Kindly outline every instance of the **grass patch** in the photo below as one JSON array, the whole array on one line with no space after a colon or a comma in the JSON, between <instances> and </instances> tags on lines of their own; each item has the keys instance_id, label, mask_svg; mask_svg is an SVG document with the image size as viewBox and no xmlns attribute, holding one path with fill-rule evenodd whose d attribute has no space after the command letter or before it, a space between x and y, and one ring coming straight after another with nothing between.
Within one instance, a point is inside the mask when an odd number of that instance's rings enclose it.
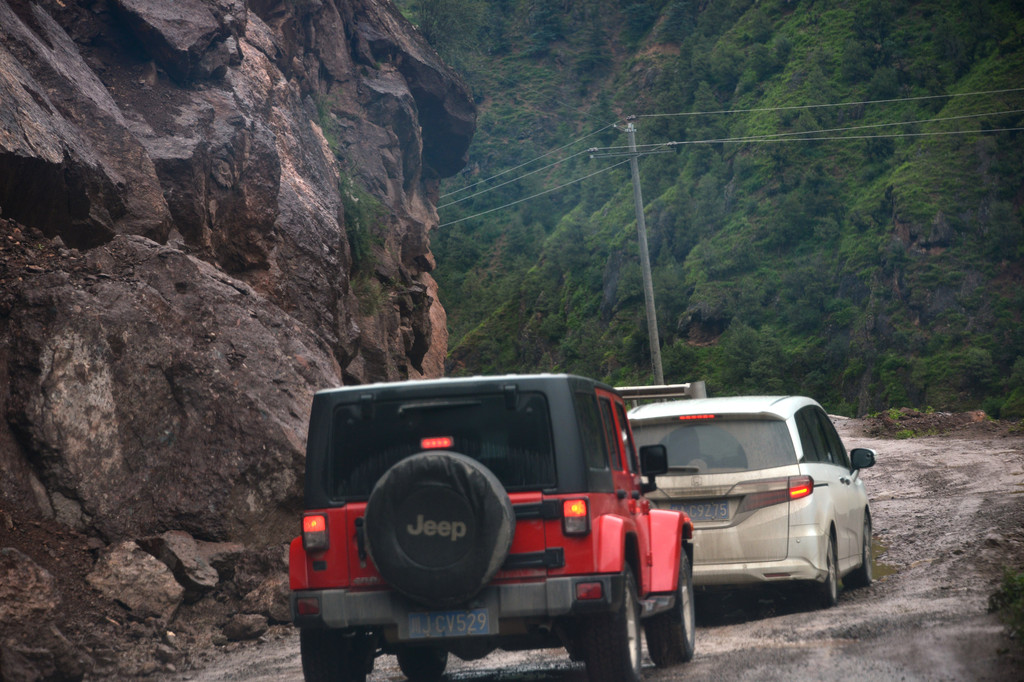
<instances>
[{"instance_id":1,"label":"grass patch","mask_svg":"<svg viewBox=\"0 0 1024 682\"><path fill-rule=\"evenodd\" d=\"M352 289L357 299L360 314L367 317L374 315L382 311L390 299L391 292L387 286L370 273L360 272L351 281Z\"/></svg>"},{"instance_id":2,"label":"grass patch","mask_svg":"<svg viewBox=\"0 0 1024 682\"><path fill-rule=\"evenodd\" d=\"M353 269L359 272L370 271L375 263L374 248L384 245L383 233L385 228L383 223L386 211L382 203L345 175L339 175L339 189L344 211L346 233L352 255Z\"/></svg>"},{"instance_id":3,"label":"grass patch","mask_svg":"<svg viewBox=\"0 0 1024 682\"><path fill-rule=\"evenodd\" d=\"M1004 572L1003 581L999 589L989 599L989 612L996 612L1007 626L1010 636L1016 638L1019 644L1024 633L1024 572L1015 572L1007 568Z\"/></svg>"}]
</instances>

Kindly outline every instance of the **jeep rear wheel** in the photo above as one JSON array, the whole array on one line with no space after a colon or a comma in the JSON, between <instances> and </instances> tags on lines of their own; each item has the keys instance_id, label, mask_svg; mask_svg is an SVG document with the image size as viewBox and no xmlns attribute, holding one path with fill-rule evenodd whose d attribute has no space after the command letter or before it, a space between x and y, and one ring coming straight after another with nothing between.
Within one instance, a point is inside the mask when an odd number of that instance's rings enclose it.
<instances>
[{"instance_id":1,"label":"jeep rear wheel","mask_svg":"<svg viewBox=\"0 0 1024 682\"><path fill-rule=\"evenodd\" d=\"M398 591L427 606L441 608L458 605L475 596L500 568L509 551L515 527L514 512L506 491L491 471L471 458L451 451L428 451L401 460L385 473L375 485L367 503L365 517L367 550L384 579Z\"/></svg>"},{"instance_id":2,"label":"jeep rear wheel","mask_svg":"<svg viewBox=\"0 0 1024 682\"><path fill-rule=\"evenodd\" d=\"M583 655L589 682L638 682L641 678L641 638L640 609L637 597L637 588L631 569L627 566L624 570L624 592L622 606L617 612L593 617L584 622Z\"/></svg>"},{"instance_id":3,"label":"jeep rear wheel","mask_svg":"<svg viewBox=\"0 0 1024 682\"><path fill-rule=\"evenodd\" d=\"M364 637L357 638L338 630L323 630L302 628L300 632L300 652L304 681L309 682L364 682L372 664L372 652L368 650Z\"/></svg>"},{"instance_id":4,"label":"jeep rear wheel","mask_svg":"<svg viewBox=\"0 0 1024 682\"><path fill-rule=\"evenodd\" d=\"M667 611L656 615L645 621L645 630L650 657L657 667L663 667L690 661L694 655L695 645L695 613L692 572L686 553L681 551L679 582L673 607Z\"/></svg>"},{"instance_id":5,"label":"jeep rear wheel","mask_svg":"<svg viewBox=\"0 0 1024 682\"><path fill-rule=\"evenodd\" d=\"M403 648L398 651L396 657L400 669L410 682L434 682L441 679L446 667L448 658L448 652L441 648L424 646Z\"/></svg>"}]
</instances>

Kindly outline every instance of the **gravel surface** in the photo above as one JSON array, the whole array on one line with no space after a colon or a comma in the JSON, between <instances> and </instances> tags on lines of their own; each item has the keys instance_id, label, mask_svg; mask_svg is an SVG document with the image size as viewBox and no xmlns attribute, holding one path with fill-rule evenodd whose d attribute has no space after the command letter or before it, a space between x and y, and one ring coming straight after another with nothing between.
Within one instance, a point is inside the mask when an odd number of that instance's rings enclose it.
<instances>
[{"instance_id":1,"label":"gravel surface","mask_svg":"<svg viewBox=\"0 0 1024 682\"><path fill-rule=\"evenodd\" d=\"M871 447L879 453L877 466L863 472L871 498L876 552L876 582L867 589L842 591L838 607L827 610L810 609L797 591L743 593L723 596L698 595L697 652L693 662L659 671L648 662L644 673L647 680L814 680L847 677L858 680L1024 680L1024 646L1007 638L996 616L987 612L988 597L997 589L1005 566L1024 571L1024 429L960 415L912 415L894 419L836 420L847 447ZM161 680L302 680L297 635L291 627L277 626L256 643L236 644L205 651L173 675L164 675ZM468 664L452 658L447 679L483 681L513 680L584 681L582 666L570 662L562 649L514 654L501 652ZM392 657L379 658L371 682L404 680ZM935 434L921 437L893 438L909 432Z\"/></svg>"}]
</instances>

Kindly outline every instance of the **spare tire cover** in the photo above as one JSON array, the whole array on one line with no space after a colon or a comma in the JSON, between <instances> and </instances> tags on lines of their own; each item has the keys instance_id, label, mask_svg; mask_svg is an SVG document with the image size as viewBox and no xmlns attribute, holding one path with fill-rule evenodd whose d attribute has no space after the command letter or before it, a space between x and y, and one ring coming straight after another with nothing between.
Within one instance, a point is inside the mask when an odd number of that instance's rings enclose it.
<instances>
[{"instance_id":1,"label":"spare tire cover","mask_svg":"<svg viewBox=\"0 0 1024 682\"><path fill-rule=\"evenodd\" d=\"M488 583L504 562L512 542L515 526L514 511L505 489L491 471L473 459L454 452L441 450L418 453L397 463L378 480L368 500L365 515L367 550L383 578L398 591L430 607L451 607L472 598Z\"/></svg>"}]
</instances>

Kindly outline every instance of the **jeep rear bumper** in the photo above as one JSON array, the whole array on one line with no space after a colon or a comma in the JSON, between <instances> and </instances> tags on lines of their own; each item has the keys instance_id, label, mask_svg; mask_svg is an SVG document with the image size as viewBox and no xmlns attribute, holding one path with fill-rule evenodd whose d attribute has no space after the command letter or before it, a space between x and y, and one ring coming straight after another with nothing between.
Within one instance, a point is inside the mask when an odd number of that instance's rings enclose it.
<instances>
[{"instance_id":1,"label":"jeep rear bumper","mask_svg":"<svg viewBox=\"0 0 1024 682\"><path fill-rule=\"evenodd\" d=\"M453 608L457 610L486 609L492 623L499 624L490 634L500 634L501 622L516 619L546 620L566 616L617 611L621 607L625 585L623 575L596 575L551 578L538 582L489 585L470 601ZM357 591L347 589L295 590L290 597L294 624L300 628L392 629L399 641L409 640L409 614L426 612L431 610L391 590ZM600 590L590 589L596 586L600 584ZM300 612L299 601L304 603ZM584 593L590 598L581 598Z\"/></svg>"}]
</instances>

